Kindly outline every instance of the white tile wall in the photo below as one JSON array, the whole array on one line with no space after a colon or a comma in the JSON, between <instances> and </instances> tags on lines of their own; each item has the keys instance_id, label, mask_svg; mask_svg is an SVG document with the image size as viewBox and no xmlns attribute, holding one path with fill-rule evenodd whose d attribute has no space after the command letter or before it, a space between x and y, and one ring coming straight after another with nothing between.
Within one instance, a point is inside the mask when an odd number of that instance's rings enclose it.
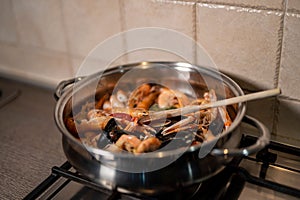
<instances>
[{"instance_id":1,"label":"white tile wall","mask_svg":"<svg viewBox=\"0 0 300 200\"><path fill-rule=\"evenodd\" d=\"M248 103L248 114L254 116L265 123L272 132L274 139L298 145L299 135L296 131L300 128L298 124L300 113L299 109L300 93L297 88L300 83L300 59L299 55L300 49L300 0L171 0L89 0L85 1L75 0L51 0L47 1L31 0L1 0L0 5L0 76L12 76L39 84L55 87L58 82L76 75L85 57L99 44L104 45L113 36L136 28L155 27L174 30L198 42L205 48L222 72L228 74L243 87L249 90L260 90L270 88L279 85L282 90L282 96L278 99L268 99ZM146 39L151 42L148 38L134 38L125 34L112 46L108 46L103 53L98 49L87 63L94 70L102 70L105 64L112 66L132 62L147 60L165 60L172 61L186 59L169 52L146 49L122 55L134 46L136 41L140 42ZM176 39L172 44L181 46L190 57L197 61L195 46L187 46ZM156 43L165 42L172 37L158 34L154 38Z\"/></svg>"},{"instance_id":2,"label":"white tile wall","mask_svg":"<svg viewBox=\"0 0 300 200\"><path fill-rule=\"evenodd\" d=\"M287 12L285 15L284 22L281 61L281 66L279 72L279 87L281 88L283 97L279 99L278 115L277 121L278 121L274 136L274 139L279 141L298 146L300 146L300 136L299 132L300 128L299 122L300 118L300 92L298 88L300 84L300 55L299 57L300 47L299 43L300 39L300 0L288 0L287 3Z\"/></svg>"},{"instance_id":3,"label":"white tile wall","mask_svg":"<svg viewBox=\"0 0 300 200\"><path fill-rule=\"evenodd\" d=\"M296 14L291 12L288 12L285 17L285 22L283 42L283 46L281 64L280 72L279 77L279 85L282 90L282 94L291 98L300 100L300 92L297 88L300 84L300 45L299 40L300 42L300 14Z\"/></svg>"},{"instance_id":4,"label":"white tile wall","mask_svg":"<svg viewBox=\"0 0 300 200\"><path fill-rule=\"evenodd\" d=\"M298 0L288 0L287 7L288 5L288 10L293 10L300 11L300 1Z\"/></svg>"},{"instance_id":5,"label":"white tile wall","mask_svg":"<svg viewBox=\"0 0 300 200\"><path fill-rule=\"evenodd\" d=\"M274 85L274 77L276 72L279 41L279 36L278 32L282 13L270 12L271 16L268 16L266 11L254 9L242 9L238 7L218 5L197 4L197 38L210 54L220 70L228 74L237 81L245 88L256 90L264 88L272 88ZM255 117L267 125L271 132L273 129L274 113L275 99L270 100L268 99L259 101L249 102L247 106L247 114ZM256 25L259 20L260 25Z\"/></svg>"},{"instance_id":6,"label":"white tile wall","mask_svg":"<svg viewBox=\"0 0 300 200\"><path fill-rule=\"evenodd\" d=\"M194 16L194 3L188 2L184 2L180 3L173 1L160 1L138 0L122 0L123 5L124 25L124 30L130 30L135 28L154 27L160 27L165 29L169 29L173 31L177 31L189 38L194 39L194 28L195 26L193 18ZM146 50L133 52L128 55L128 62L136 62L144 60L154 60L158 61L171 60L171 61L178 60L185 60L178 56L173 54L174 50L177 47L172 47L169 43L168 38L161 42L167 44L164 52L160 51L152 50ZM135 44L136 40L135 38L131 39L127 37L126 40L126 44L129 50L131 50ZM154 43L158 40L162 39L163 35L158 34L156 38L149 38L146 34L144 39L147 39L148 43ZM190 54L193 54L193 50L190 48ZM173 44L177 42L180 41L174 41Z\"/></svg>"},{"instance_id":7,"label":"white tile wall","mask_svg":"<svg viewBox=\"0 0 300 200\"><path fill-rule=\"evenodd\" d=\"M62 10L64 19L64 23L66 31L70 54L74 55L84 57L99 44L108 38L121 31L121 21L119 4L119 0L106 1L108 0L89 0L85 1L77 0L62 0Z\"/></svg>"},{"instance_id":8,"label":"white tile wall","mask_svg":"<svg viewBox=\"0 0 300 200\"><path fill-rule=\"evenodd\" d=\"M67 52L66 45L66 41L63 24L61 7L60 6L60 0L51 0L47 1L33 0L13 0L13 7L17 22L17 27L20 38L20 43L24 45L39 47L63 52Z\"/></svg>"},{"instance_id":9,"label":"white tile wall","mask_svg":"<svg viewBox=\"0 0 300 200\"><path fill-rule=\"evenodd\" d=\"M80 76L84 76L101 71L103 71L111 67L115 67L126 63L124 59L124 56L120 56L122 57L116 59L108 60L99 59L91 57L79 57L73 56L72 59L72 67L74 70L72 75L77 77Z\"/></svg>"},{"instance_id":10,"label":"white tile wall","mask_svg":"<svg viewBox=\"0 0 300 200\"><path fill-rule=\"evenodd\" d=\"M280 22L282 13L253 9L242 9L238 7L217 5L213 4L197 4L197 40L209 53L219 69L232 76L238 77L244 81L258 88L263 89L274 87L274 78L277 65L277 59L279 44L279 36L278 31L280 28Z\"/></svg>"},{"instance_id":11,"label":"white tile wall","mask_svg":"<svg viewBox=\"0 0 300 200\"><path fill-rule=\"evenodd\" d=\"M57 52L45 50L40 48L17 47L12 45L0 44L0 72L7 74L13 74L20 79L23 77L26 81L30 81L34 83L38 83L50 87L55 87L58 82L64 79L72 78L70 63L68 58L65 54Z\"/></svg>"},{"instance_id":12,"label":"white tile wall","mask_svg":"<svg viewBox=\"0 0 300 200\"><path fill-rule=\"evenodd\" d=\"M18 36L16 28L16 23L15 18L12 7L12 2L9 0L2 0L0 4L0 41L5 42L16 43L17 41Z\"/></svg>"},{"instance_id":13,"label":"white tile wall","mask_svg":"<svg viewBox=\"0 0 300 200\"><path fill-rule=\"evenodd\" d=\"M124 17L125 19L124 24L124 28L127 29L142 27L160 27L173 29L185 34L191 37L194 35L193 31L193 3L184 3L180 4L175 2L169 1L160 1L138 0L122 0L123 6Z\"/></svg>"}]
</instances>

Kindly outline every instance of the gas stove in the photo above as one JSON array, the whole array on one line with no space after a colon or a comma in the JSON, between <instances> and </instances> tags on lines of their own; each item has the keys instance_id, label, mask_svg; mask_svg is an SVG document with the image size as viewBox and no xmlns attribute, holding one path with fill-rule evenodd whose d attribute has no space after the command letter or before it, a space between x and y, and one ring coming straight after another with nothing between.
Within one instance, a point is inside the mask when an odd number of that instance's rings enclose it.
<instances>
[{"instance_id":1,"label":"gas stove","mask_svg":"<svg viewBox=\"0 0 300 200\"><path fill-rule=\"evenodd\" d=\"M113 190L109 190L96 183L92 182L76 172L67 161L59 167L55 166L52 168L50 176L46 179L23 199L104 199L115 200L119 199L123 200L142 199L148 200L173 199L177 200L184 199L198 200L201 199L245 199L254 198L258 200L263 199L300 199L300 148L276 142L271 142L268 146L254 155L235 158L218 174L204 182L180 189L173 193L163 194L159 196L145 196L138 194L129 194L116 186ZM257 138L249 135L242 138L240 146L248 146L254 143Z\"/></svg>"}]
</instances>

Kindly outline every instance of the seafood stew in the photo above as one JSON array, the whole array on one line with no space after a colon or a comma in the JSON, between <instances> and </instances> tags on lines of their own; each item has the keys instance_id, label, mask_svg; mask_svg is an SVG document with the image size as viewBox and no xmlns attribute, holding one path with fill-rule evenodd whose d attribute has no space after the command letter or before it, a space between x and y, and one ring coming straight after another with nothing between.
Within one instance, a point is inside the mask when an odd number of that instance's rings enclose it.
<instances>
[{"instance_id":1,"label":"seafood stew","mask_svg":"<svg viewBox=\"0 0 300 200\"><path fill-rule=\"evenodd\" d=\"M164 118L156 119L151 119L151 113L161 111L166 111L171 109L182 108L186 106L205 104L213 101L217 101L217 96L216 91L212 89L203 91L196 99L189 95L179 90L169 88L159 84L151 83L143 83L130 92L120 89L111 87L111 89L95 95L95 101L82 103L77 112L70 113L64 118L64 122L69 132L85 145L95 148L103 149L111 152L139 154L156 151L174 150L176 148L198 145L210 141L229 127L234 119L236 113L231 112L236 110L230 106L207 109L175 117L168 117L167 114ZM141 123L140 119L149 115L151 120L146 123Z\"/></svg>"},{"instance_id":2,"label":"seafood stew","mask_svg":"<svg viewBox=\"0 0 300 200\"><path fill-rule=\"evenodd\" d=\"M153 196L178 190L183 186L189 186L207 180L224 169L225 164L231 161L234 156L241 156L261 150L267 143L269 133L265 126L256 119L245 116L246 108L245 102L216 109L209 109L174 117L167 116L159 118L161 112L170 112L187 109L189 105L193 103L198 104L210 101L226 99L243 95L242 91L238 84L227 76L215 70L180 62L143 62L119 66L83 77L79 76L69 80L62 81L57 87L55 96L58 100L55 110L55 121L62 134L62 144L65 155L70 163L78 173L103 186L112 190L119 189L126 192L131 192ZM256 127L263 134L255 144L245 148L238 149L242 136L240 124L245 120ZM164 89L171 90L171 95L178 91L188 98L188 105L185 105L185 101L177 98L166 102L162 101L162 106L158 107L158 97ZM133 97L142 88L150 88L150 92L154 92L153 96L154 100L148 99L148 107L139 108L139 102L147 98L140 98ZM117 99L122 103L117 106L112 106L113 99ZM223 121L228 114L231 124L227 124ZM205 121L209 125L206 132L200 125L205 126ZM112 96L118 94L122 96ZM181 106L185 107L173 109ZM131 104L129 108L129 99Z\"/></svg>"}]
</instances>

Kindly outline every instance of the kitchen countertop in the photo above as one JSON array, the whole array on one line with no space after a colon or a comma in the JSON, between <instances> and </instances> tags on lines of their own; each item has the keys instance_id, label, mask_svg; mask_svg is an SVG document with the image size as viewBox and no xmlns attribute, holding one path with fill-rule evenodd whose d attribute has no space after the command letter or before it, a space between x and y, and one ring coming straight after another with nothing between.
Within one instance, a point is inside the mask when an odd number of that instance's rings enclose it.
<instances>
[{"instance_id":1,"label":"kitchen countertop","mask_svg":"<svg viewBox=\"0 0 300 200\"><path fill-rule=\"evenodd\" d=\"M12 101L0 107L0 157L1 161L0 174L0 199L22 199L49 175L53 166L59 166L66 161L62 148L61 139L61 135L54 121L54 109L55 107L54 90L49 89L11 80L4 78L0 76L0 85L1 95L0 100L4 99L6 95L19 90L18 96Z\"/></svg>"}]
</instances>

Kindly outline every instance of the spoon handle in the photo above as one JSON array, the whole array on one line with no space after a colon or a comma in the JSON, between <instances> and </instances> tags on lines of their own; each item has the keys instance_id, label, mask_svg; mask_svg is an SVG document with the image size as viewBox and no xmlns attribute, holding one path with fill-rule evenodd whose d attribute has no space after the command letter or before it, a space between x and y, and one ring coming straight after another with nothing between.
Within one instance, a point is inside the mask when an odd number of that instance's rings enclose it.
<instances>
[{"instance_id":1,"label":"spoon handle","mask_svg":"<svg viewBox=\"0 0 300 200\"><path fill-rule=\"evenodd\" d=\"M157 120L158 119L174 117L191 113L201 110L211 108L222 106L230 105L238 103L243 102L260 99L268 97L275 96L280 94L280 89L278 88L274 88L276 89L272 89L263 91L235 97L231 98L208 103L207 104L188 106L181 108L169 110L154 112L149 112L149 116L144 117L146 118L141 118L138 122L143 123L147 121Z\"/></svg>"},{"instance_id":2,"label":"spoon handle","mask_svg":"<svg viewBox=\"0 0 300 200\"><path fill-rule=\"evenodd\" d=\"M240 96L233 97L228 99L225 99L213 102L207 103L208 104L199 105L199 110L204 109L216 107L230 105L238 103L243 102L254 100L256 100L264 98L278 95L281 93L279 88L274 88L276 89L272 89L254 93L249 94ZM184 109L183 107L182 109Z\"/></svg>"}]
</instances>

